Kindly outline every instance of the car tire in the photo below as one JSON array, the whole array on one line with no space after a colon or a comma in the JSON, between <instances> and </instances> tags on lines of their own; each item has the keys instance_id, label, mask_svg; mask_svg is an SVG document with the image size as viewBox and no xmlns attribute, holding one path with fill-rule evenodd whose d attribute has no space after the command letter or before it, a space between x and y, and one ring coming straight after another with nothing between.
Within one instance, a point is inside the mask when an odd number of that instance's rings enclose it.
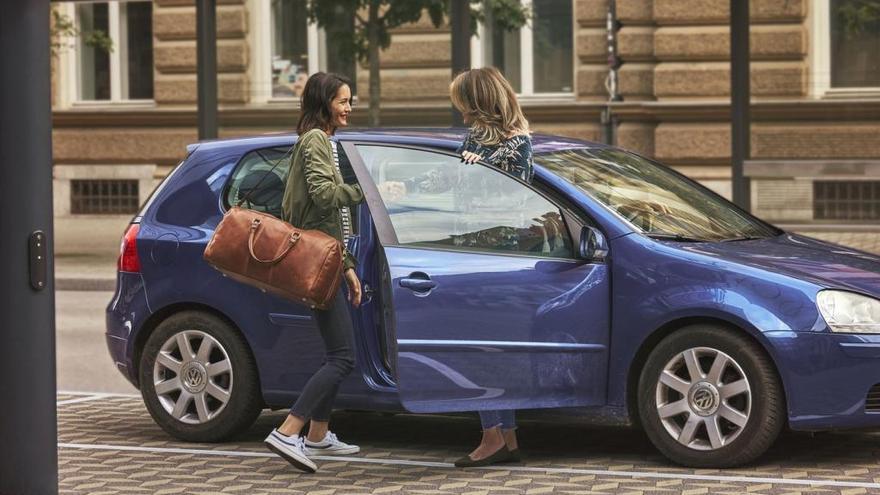
<instances>
[{"instance_id":1,"label":"car tire","mask_svg":"<svg viewBox=\"0 0 880 495\"><path fill-rule=\"evenodd\" d=\"M742 465L757 459L774 443L785 423L785 409L784 391L771 360L762 347L746 336L724 326L694 325L680 329L662 340L650 354L639 377L638 406L641 423L648 437L660 452L676 463L694 468L724 468ZM699 373L700 379L691 378Z\"/></svg>"},{"instance_id":2,"label":"car tire","mask_svg":"<svg viewBox=\"0 0 880 495\"><path fill-rule=\"evenodd\" d=\"M250 427L259 415L264 405L255 361L243 337L230 323L215 315L201 311L185 311L172 315L160 323L146 341L141 357L139 370L141 390L146 407L157 424L169 434L181 440L195 442L217 442L225 440ZM190 359L184 359L182 349L188 342Z\"/></svg>"}]
</instances>

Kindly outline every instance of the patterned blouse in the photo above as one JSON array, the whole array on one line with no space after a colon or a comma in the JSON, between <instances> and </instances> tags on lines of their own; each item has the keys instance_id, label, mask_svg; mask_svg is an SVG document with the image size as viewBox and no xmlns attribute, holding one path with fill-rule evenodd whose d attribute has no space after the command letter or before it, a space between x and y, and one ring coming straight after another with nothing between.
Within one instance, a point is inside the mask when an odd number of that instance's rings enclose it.
<instances>
[{"instance_id":1,"label":"patterned blouse","mask_svg":"<svg viewBox=\"0 0 880 495\"><path fill-rule=\"evenodd\" d=\"M490 164L527 182L531 182L534 174L532 158L531 138L527 135L517 135L502 141L494 145L485 145L478 143L474 137L474 131L472 127L468 132L464 141L457 151L460 154L467 151L480 155L482 159Z\"/></svg>"}]
</instances>

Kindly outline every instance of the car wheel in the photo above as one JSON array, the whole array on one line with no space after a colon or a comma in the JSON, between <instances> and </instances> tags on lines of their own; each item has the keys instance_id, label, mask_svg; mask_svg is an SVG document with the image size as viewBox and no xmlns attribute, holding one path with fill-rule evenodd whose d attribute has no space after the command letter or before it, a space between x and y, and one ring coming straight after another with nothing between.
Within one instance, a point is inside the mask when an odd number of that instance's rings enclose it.
<instances>
[{"instance_id":1,"label":"car wheel","mask_svg":"<svg viewBox=\"0 0 880 495\"><path fill-rule=\"evenodd\" d=\"M638 403L641 422L649 438L660 451L674 462L691 467L719 468L736 466L752 461L764 453L777 438L785 422L784 392L770 359L761 347L746 337L719 326L695 325L677 331L661 341L650 355L640 375Z\"/></svg>"},{"instance_id":2,"label":"car wheel","mask_svg":"<svg viewBox=\"0 0 880 495\"><path fill-rule=\"evenodd\" d=\"M263 406L256 365L249 349L242 337L229 323L212 314L196 311L185 311L173 315L159 324L147 341L143 350L139 370L142 395L149 412L159 426L174 437L187 441L202 442L217 442L239 433L253 424Z\"/></svg>"}]
</instances>

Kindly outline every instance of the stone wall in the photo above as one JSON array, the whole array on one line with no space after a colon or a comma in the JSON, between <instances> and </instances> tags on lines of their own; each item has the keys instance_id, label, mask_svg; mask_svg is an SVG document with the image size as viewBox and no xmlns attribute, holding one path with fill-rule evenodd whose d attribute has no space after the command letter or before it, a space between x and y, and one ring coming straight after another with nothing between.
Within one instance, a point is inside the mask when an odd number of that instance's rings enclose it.
<instances>
[{"instance_id":1,"label":"stone wall","mask_svg":"<svg viewBox=\"0 0 880 495\"><path fill-rule=\"evenodd\" d=\"M168 107L176 105L194 105L197 100L196 77L196 40L195 5L193 0L153 0L154 62L155 67L154 96L157 105ZM249 48L246 40L247 30L247 10L242 0L219 0L217 10L217 45L218 97L220 103L246 103L248 99L248 86L247 69L249 61Z\"/></svg>"}]
</instances>

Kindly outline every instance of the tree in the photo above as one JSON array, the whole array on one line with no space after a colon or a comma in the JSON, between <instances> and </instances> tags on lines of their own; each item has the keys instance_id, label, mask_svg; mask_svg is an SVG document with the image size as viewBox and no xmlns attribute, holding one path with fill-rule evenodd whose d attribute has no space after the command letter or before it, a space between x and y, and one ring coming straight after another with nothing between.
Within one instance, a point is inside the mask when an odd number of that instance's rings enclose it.
<instances>
[{"instance_id":1,"label":"tree","mask_svg":"<svg viewBox=\"0 0 880 495\"><path fill-rule=\"evenodd\" d=\"M390 30L402 25L418 21L426 10L435 27L439 27L448 13L450 5L449 0L322 0L309 2L309 18L323 28L331 27L342 19L354 17L354 29L335 33L331 43L339 45L340 53L348 54L369 66L369 126L380 125L379 113L380 99L380 51L388 48L391 43ZM478 25L489 13L497 29L512 30L522 27L528 19L529 13L519 0L469 0L471 5L472 33L476 33Z\"/></svg>"},{"instance_id":2,"label":"tree","mask_svg":"<svg viewBox=\"0 0 880 495\"><path fill-rule=\"evenodd\" d=\"M837 16L838 24L847 38L851 39L865 34L878 32L880 29L880 0L851 0L848 2L837 4L837 11L831 14Z\"/></svg>"},{"instance_id":3,"label":"tree","mask_svg":"<svg viewBox=\"0 0 880 495\"><path fill-rule=\"evenodd\" d=\"M109 52L113 50L113 42L107 33L101 30L83 31L79 30L72 19L66 15L54 9L52 11L52 21L50 24L50 45L53 56L73 46L73 39L81 37L86 46L93 47L103 51Z\"/></svg>"}]
</instances>

